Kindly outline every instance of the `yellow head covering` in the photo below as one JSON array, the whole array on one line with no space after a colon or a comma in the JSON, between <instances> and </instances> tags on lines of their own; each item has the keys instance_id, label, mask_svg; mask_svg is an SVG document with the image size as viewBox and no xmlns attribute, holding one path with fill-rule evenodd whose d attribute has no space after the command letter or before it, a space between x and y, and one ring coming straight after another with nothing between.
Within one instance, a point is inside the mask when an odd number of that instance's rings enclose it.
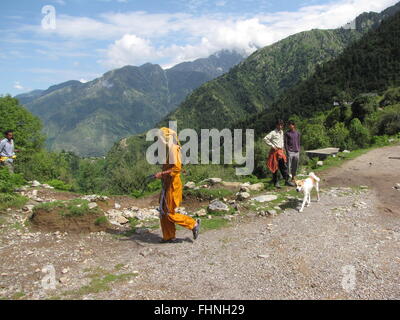
<instances>
[{"instance_id":1,"label":"yellow head covering","mask_svg":"<svg viewBox=\"0 0 400 320\"><path fill-rule=\"evenodd\" d=\"M179 139L176 132L173 130L169 128L164 127L160 129L160 130L167 142L168 142L170 138L173 138L175 143L176 144L180 146L181 146Z\"/></svg>"}]
</instances>

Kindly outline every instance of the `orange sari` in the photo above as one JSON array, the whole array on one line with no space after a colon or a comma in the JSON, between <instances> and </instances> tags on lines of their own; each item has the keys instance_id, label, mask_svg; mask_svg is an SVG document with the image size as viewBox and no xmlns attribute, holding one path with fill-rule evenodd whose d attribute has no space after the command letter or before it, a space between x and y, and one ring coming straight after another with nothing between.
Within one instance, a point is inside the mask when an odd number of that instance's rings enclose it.
<instances>
[{"instance_id":1,"label":"orange sari","mask_svg":"<svg viewBox=\"0 0 400 320\"><path fill-rule=\"evenodd\" d=\"M163 239L166 241L174 239L176 236L176 230L175 223L190 230L194 228L197 222L192 218L188 216L176 213L175 210L181 205L182 201L183 188L180 175L182 170L181 151L180 147L177 145L173 145L172 149L168 158L167 164L163 165L163 171L173 170L171 174L163 176L162 181L162 192L160 198L160 210L161 214L160 218L163 235Z\"/></svg>"}]
</instances>

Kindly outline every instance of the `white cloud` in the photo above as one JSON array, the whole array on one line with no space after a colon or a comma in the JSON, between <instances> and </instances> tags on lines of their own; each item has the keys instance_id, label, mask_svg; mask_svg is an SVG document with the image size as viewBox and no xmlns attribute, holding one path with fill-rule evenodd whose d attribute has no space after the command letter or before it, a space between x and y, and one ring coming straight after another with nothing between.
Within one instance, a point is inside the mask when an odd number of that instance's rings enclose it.
<instances>
[{"instance_id":1,"label":"white cloud","mask_svg":"<svg viewBox=\"0 0 400 320\"><path fill-rule=\"evenodd\" d=\"M18 90L25 90L25 88L21 85L19 81L15 81L13 87Z\"/></svg>"},{"instance_id":2,"label":"white cloud","mask_svg":"<svg viewBox=\"0 0 400 320\"><path fill-rule=\"evenodd\" d=\"M104 13L96 19L87 17L77 17L62 15L57 18L57 30L44 30L35 26L35 32L48 35L52 33L58 37L72 41L95 40L113 41L104 52L104 58L99 60L103 64L109 67L119 67L129 64L136 65L146 62L160 62L170 65L177 63L207 56L221 49L235 49L249 54L253 52L259 47L264 47L295 33L316 28L326 29L339 27L354 19L358 15L366 11L381 11L391 5L395 4L398 0L376 0L372 2L368 0L341 0L322 5L305 5L297 11L258 14L252 17L236 15L227 16L214 14L200 15L184 13L173 13L155 14L143 12L111 13ZM186 4L194 8L202 5L205 0L190 0ZM214 0L217 4L224 5L227 0Z\"/></svg>"}]
</instances>

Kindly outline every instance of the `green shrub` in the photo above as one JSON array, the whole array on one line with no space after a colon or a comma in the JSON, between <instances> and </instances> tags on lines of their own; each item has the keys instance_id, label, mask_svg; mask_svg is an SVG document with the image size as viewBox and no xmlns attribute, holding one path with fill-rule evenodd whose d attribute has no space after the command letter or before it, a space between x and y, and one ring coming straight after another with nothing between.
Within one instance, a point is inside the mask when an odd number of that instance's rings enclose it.
<instances>
[{"instance_id":1,"label":"green shrub","mask_svg":"<svg viewBox=\"0 0 400 320\"><path fill-rule=\"evenodd\" d=\"M28 202L28 198L20 196L21 195L6 193L0 193L0 210L3 210L9 208L17 208L17 209L21 208Z\"/></svg>"},{"instance_id":2,"label":"green shrub","mask_svg":"<svg viewBox=\"0 0 400 320\"><path fill-rule=\"evenodd\" d=\"M353 146L352 144L353 149L361 148L365 148L371 144L371 137L369 132L368 129L363 126L358 118L356 118L351 121L349 129L350 136Z\"/></svg>"},{"instance_id":3,"label":"green shrub","mask_svg":"<svg viewBox=\"0 0 400 320\"><path fill-rule=\"evenodd\" d=\"M328 130L328 135L330 139L331 145L334 147L341 148L339 149L344 150L348 148L349 131L342 122L337 122L333 127Z\"/></svg>"},{"instance_id":4,"label":"green shrub","mask_svg":"<svg viewBox=\"0 0 400 320\"><path fill-rule=\"evenodd\" d=\"M305 149L308 150L322 148L327 147L330 145L330 141L325 126L322 124L309 124L304 126L304 128L302 132L302 142Z\"/></svg>"},{"instance_id":5,"label":"green shrub","mask_svg":"<svg viewBox=\"0 0 400 320\"><path fill-rule=\"evenodd\" d=\"M73 191L74 189L75 188L71 185L67 184L60 180L54 179L47 182L46 183L51 186L55 188L56 189L64 191Z\"/></svg>"},{"instance_id":6,"label":"green shrub","mask_svg":"<svg viewBox=\"0 0 400 320\"><path fill-rule=\"evenodd\" d=\"M8 170L7 168L1 167L0 168L0 192L5 193L12 193L15 189L24 185L25 181L21 174L11 174Z\"/></svg>"},{"instance_id":7,"label":"green shrub","mask_svg":"<svg viewBox=\"0 0 400 320\"><path fill-rule=\"evenodd\" d=\"M386 108L379 114L379 118L377 122L377 130L379 135L394 135L400 132L400 104Z\"/></svg>"},{"instance_id":8,"label":"green shrub","mask_svg":"<svg viewBox=\"0 0 400 320\"><path fill-rule=\"evenodd\" d=\"M379 97L376 96L372 94L373 95L361 95L357 97L353 103L351 109L352 107L353 118L358 118L361 122L362 120L363 122L367 115L371 114L374 112L376 112L379 106Z\"/></svg>"}]
</instances>

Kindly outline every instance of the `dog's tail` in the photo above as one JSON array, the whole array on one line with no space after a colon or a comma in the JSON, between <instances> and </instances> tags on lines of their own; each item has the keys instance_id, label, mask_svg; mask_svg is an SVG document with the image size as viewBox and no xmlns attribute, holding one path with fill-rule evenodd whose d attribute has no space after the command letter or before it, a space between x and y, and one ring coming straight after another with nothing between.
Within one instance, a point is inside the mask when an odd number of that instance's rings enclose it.
<instances>
[{"instance_id":1,"label":"dog's tail","mask_svg":"<svg viewBox=\"0 0 400 320\"><path fill-rule=\"evenodd\" d=\"M309 175L309 176L318 182L320 182L321 179L320 178L316 176L314 172L311 172Z\"/></svg>"}]
</instances>

